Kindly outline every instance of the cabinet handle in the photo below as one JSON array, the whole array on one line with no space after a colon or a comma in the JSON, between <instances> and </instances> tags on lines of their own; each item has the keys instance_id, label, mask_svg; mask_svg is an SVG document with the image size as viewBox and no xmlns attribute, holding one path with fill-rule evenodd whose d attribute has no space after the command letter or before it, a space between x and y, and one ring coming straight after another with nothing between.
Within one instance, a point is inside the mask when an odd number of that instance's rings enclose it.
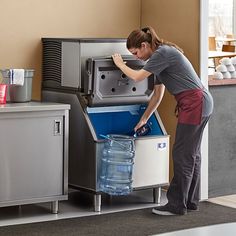
<instances>
[{"instance_id":1,"label":"cabinet handle","mask_svg":"<svg viewBox=\"0 0 236 236\"><path fill-rule=\"evenodd\" d=\"M57 135L61 135L61 120L54 120L54 135L56 136Z\"/></svg>"}]
</instances>

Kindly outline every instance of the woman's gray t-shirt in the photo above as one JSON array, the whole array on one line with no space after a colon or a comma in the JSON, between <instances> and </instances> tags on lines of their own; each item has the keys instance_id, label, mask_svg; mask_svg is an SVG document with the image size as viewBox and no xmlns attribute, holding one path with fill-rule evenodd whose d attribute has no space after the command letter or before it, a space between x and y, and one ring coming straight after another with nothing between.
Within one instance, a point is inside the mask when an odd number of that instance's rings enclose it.
<instances>
[{"instance_id":1,"label":"woman's gray t-shirt","mask_svg":"<svg viewBox=\"0 0 236 236\"><path fill-rule=\"evenodd\" d=\"M196 73L192 65L186 57L178 50L174 47L166 45L158 46L158 49L154 52L150 58L144 66L143 69L155 75L156 79L156 84L164 84L168 91L173 95L179 94L181 92L193 89L198 89L203 88L203 116L208 116L212 113L213 107L213 100L209 91L205 89L200 79Z\"/></svg>"}]
</instances>

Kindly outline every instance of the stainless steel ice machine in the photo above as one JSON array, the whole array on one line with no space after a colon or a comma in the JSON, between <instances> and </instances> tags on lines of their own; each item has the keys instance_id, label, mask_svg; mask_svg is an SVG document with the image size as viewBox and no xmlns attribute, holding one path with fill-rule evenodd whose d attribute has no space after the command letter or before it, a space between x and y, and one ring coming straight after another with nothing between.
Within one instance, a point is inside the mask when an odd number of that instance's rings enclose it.
<instances>
[{"instance_id":1,"label":"stainless steel ice machine","mask_svg":"<svg viewBox=\"0 0 236 236\"><path fill-rule=\"evenodd\" d=\"M151 77L137 83L124 75L114 64L111 58L111 54L118 52L124 55L127 64L134 69L140 69L145 63L132 57L126 48L125 39L49 39L43 38L43 66L42 99L46 101L53 101L67 103L71 104L70 116L69 139L69 185L76 188L92 192L94 195L94 203L95 211L100 211L101 207L101 193L99 189L99 177L104 140L99 134L124 134L132 135L133 129L143 113L152 94L155 78ZM156 196L155 201L160 202L161 186L168 185L169 181L169 137L166 132L161 120L156 111L150 118L153 127L152 131L149 135L137 138L135 142L135 159L133 177L133 190L148 188L152 188Z\"/></svg>"}]
</instances>

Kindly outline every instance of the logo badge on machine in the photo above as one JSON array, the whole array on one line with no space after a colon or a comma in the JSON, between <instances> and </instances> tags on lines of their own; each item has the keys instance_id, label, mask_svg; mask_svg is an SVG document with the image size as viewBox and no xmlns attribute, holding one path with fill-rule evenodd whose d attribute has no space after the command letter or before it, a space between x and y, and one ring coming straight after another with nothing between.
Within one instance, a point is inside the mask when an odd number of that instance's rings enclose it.
<instances>
[{"instance_id":1,"label":"logo badge on machine","mask_svg":"<svg viewBox=\"0 0 236 236\"><path fill-rule=\"evenodd\" d=\"M160 150L161 151L166 149L167 144L164 142L160 143L158 143L157 146L158 150Z\"/></svg>"}]
</instances>

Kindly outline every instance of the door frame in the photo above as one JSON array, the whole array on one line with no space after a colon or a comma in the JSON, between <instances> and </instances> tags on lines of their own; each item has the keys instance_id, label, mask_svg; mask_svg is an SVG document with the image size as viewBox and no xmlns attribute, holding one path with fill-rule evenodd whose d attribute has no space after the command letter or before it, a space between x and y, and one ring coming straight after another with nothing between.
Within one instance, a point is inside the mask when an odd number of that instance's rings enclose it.
<instances>
[{"instance_id":1,"label":"door frame","mask_svg":"<svg viewBox=\"0 0 236 236\"><path fill-rule=\"evenodd\" d=\"M208 13L209 5L209 0L200 0L200 64L200 77L205 87L208 88L208 66L207 68L208 62L208 19L209 11ZM201 175L201 197L200 195L201 200L205 200L208 199L208 146L208 125L207 125L204 131L201 148L202 152L202 156Z\"/></svg>"}]
</instances>

